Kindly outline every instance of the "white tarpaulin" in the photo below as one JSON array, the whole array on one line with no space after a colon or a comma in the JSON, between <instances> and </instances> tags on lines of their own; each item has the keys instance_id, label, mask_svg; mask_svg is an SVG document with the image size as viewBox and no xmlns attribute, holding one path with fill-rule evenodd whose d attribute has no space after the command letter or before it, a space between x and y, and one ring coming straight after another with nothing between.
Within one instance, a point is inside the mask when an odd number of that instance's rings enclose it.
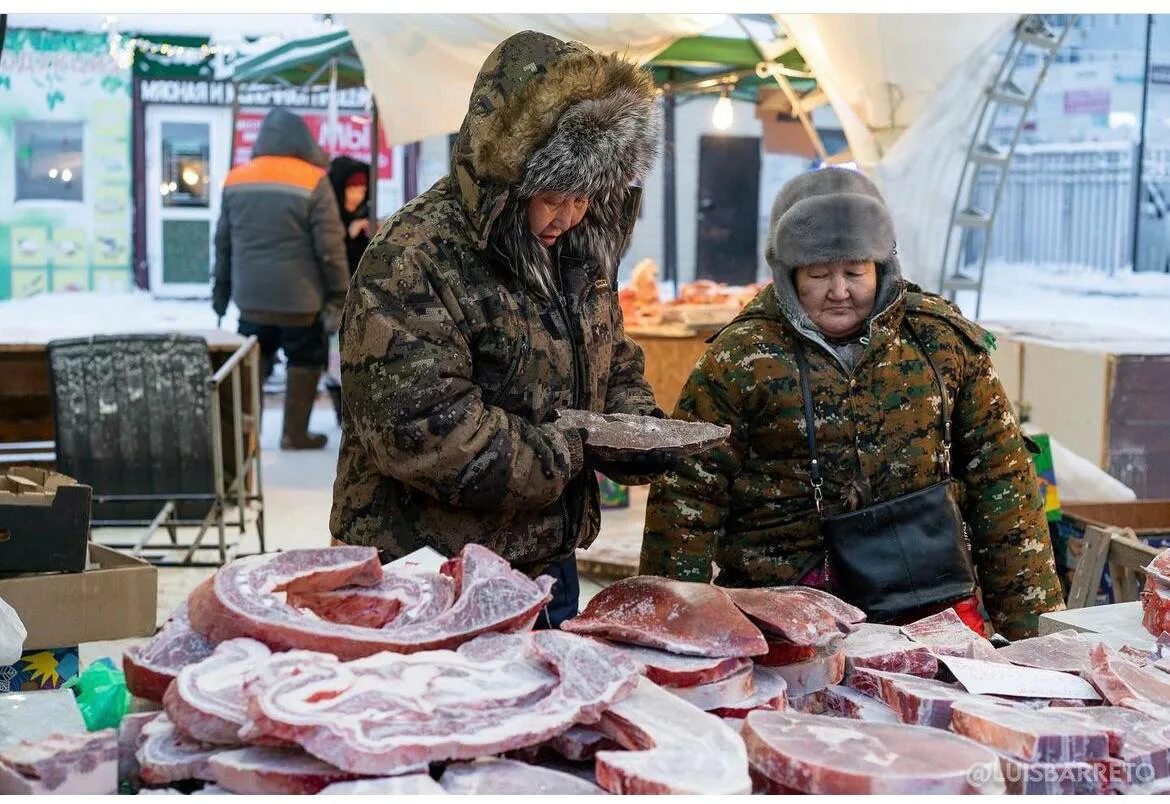
<instances>
[{"instance_id":1,"label":"white tarpaulin","mask_svg":"<svg viewBox=\"0 0 1170 804\"><path fill-rule=\"evenodd\" d=\"M530 28L567 40L578 41L603 52L621 52L640 62L657 54L677 38L699 34L725 21L725 15L649 14L429 14L346 14L343 19L365 67L368 86L377 100L379 117L388 142L405 143L458 130L466 111L472 85L484 60L499 43L513 34Z\"/></svg>"},{"instance_id":2,"label":"white tarpaulin","mask_svg":"<svg viewBox=\"0 0 1170 804\"><path fill-rule=\"evenodd\" d=\"M935 15L777 15L795 41L841 121L855 161L879 183L894 217L904 275L930 291L936 291L951 209L969 138L981 105L983 92L1000 63L997 51L1019 15L997 14Z\"/></svg>"},{"instance_id":3,"label":"white tarpaulin","mask_svg":"<svg viewBox=\"0 0 1170 804\"><path fill-rule=\"evenodd\" d=\"M998 64L997 51L1018 14L777 14L777 18L795 42L841 120L854 160L882 186L895 220L905 276L933 291L936 287L956 183L982 92ZM504 37L531 28L642 60L657 54L674 39L705 32L727 20L725 15L637 14L459 15L357 15L344 18L366 70L367 83L375 96L387 140L398 144L457 130L465 113L472 83L484 58Z\"/></svg>"}]
</instances>

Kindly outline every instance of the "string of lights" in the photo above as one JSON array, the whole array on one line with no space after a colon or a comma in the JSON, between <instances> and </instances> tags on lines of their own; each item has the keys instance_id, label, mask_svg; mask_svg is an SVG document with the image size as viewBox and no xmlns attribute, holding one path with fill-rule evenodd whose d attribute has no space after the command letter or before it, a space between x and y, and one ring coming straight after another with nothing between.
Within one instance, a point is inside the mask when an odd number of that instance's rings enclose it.
<instances>
[{"instance_id":1,"label":"string of lights","mask_svg":"<svg viewBox=\"0 0 1170 804\"><path fill-rule=\"evenodd\" d=\"M113 20L108 17L102 22L102 29L109 34L109 54L122 69L130 69L136 54L156 55L181 58L197 56L203 59L211 58L219 55L230 56L236 53L236 49L228 46L204 44L198 46L182 45L153 41L144 37L133 36L127 37L114 29Z\"/></svg>"}]
</instances>

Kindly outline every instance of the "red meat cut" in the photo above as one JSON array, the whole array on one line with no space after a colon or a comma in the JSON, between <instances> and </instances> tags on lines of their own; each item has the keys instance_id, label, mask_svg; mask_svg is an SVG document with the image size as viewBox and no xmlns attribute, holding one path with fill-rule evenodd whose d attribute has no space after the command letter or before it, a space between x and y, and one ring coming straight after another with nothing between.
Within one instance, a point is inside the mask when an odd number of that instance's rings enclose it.
<instances>
[{"instance_id":1,"label":"red meat cut","mask_svg":"<svg viewBox=\"0 0 1170 804\"><path fill-rule=\"evenodd\" d=\"M147 784L160 785L191 779L214 781L207 763L211 756L223 750L222 746L211 745L190 740L179 732L163 713L143 727L137 757L142 781Z\"/></svg>"},{"instance_id":2,"label":"red meat cut","mask_svg":"<svg viewBox=\"0 0 1170 804\"><path fill-rule=\"evenodd\" d=\"M137 697L161 703L165 690L183 667L202 660L211 654L214 647L213 643L201 634L193 630L189 619L187 602L183 602L172 614L157 634L146 644L132 646L126 649L123 656L123 667L127 688Z\"/></svg>"},{"instance_id":3,"label":"red meat cut","mask_svg":"<svg viewBox=\"0 0 1170 804\"><path fill-rule=\"evenodd\" d=\"M1109 753L1123 762L1125 766L1125 776L1131 783L1142 782L1170 777L1170 724L1133 710L1120 707L1102 706L1077 709L1054 710L1050 715L1068 718L1104 730L1109 738Z\"/></svg>"},{"instance_id":4,"label":"red meat cut","mask_svg":"<svg viewBox=\"0 0 1170 804\"><path fill-rule=\"evenodd\" d=\"M954 702L972 697L969 693L954 685L913 676L859 668L849 677L849 685L860 692L878 697L897 714L900 720L906 724L930 726L945 729L949 727L951 720L951 708Z\"/></svg>"},{"instance_id":5,"label":"red meat cut","mask_svg":"<svg viewBox=\"0 0 1170 804\"><path fill-rule=\"evenodd\" d=\"M599 795L605 792L595 785L568 773L508 759L486 759L473 762L455 763L447 766L439 780L440 787L448 794L465 795Z\"/></svg>"},{"instance_id":6,"label":"red meat cut","mask_svg":"<svg viewBox=\"0 0 1170 804\"><path fill-rule=\"evenodd\" d=\"M1170 588L1170 549L1166 549L1160 553L1147 565L1146 569L1147 577L1152 579L1157 583L1166 588Z\"/></svg>"},{"instance_id":7,"label":"red meat cut","mask_svg":"<svg viewBox=\"0 0 1170 804\"><path fill-rule=\"evenodd\" d=\"M705 713L642 677L632 695L609 707L602 717L600 729L627 751L601 751L596 756L595 772L598 784L609 793L640 795L667 794L747 794L751 789L746 752L741 737L718 717Z\"/></svg>"},{"instance_id":8,"label":"red meat cut","mask_svg":"<svg viewBox=\"0 0 1170 804\"><path fill-rule=\"evenodd\" d=\"M698 685L677 687L667 686L662 687L703 711L711 711L731 706L752 696L755 692L753 669L750 663L739 672L722 680Z\"/></svg>"},{"instance_id":9,"label":"red meat cut","mask_svg":"<svg viewBox=\"0 0 1170 804\"><path fill-rule=\"evenodd\" d=\"M743 657L767 653L767 645L763 635L735 605L725 591L710 584L678 581L654 576L637 576L618 581L604 589L592 598L581 615L561 624L562 630L578 634L607 638L620 642L657 648L684 655L712 657Z\"/></svg>"},{"instance_id":10,"label":"red meat cut","mask_svg":"<svg viewBox=\"0 0 1170 804\"><path fill-rule=\"evenodd\" d=\"M1086 762L1054 763L1028 763L1010 756L1001 755L1000 760L1006 791L1010 795L1102 795L1108 792L1107 779L1098 765Z\"/></svg>"},{"instance_id":11,"label":"red meat cut","mask_svg":"<svg viewBox=\"0 0 1170 804\"><path fill-rule=\"evenodd\" d=\"M1170 708L1170 677L1160 671L1140 667L1122 658L1103 644L1098 644L1090 650L1091 667L1089 679L1110 704L1149 711L1158 711L1163 707ZM1148 710L1141 706L1140 702L1148 702L1156 705Z\"/></svg>"},{"instance_id":12,"label":"red meat cut","mask_svg":"<svg viewBox=\"0 0 1170 804\"><path fill-rule=\"evenodd\" d=\"M127 781L135 790L140 784L139 769L136 753L141 740L141 732L145 725L159 716L160 712L154 712L129 713L123 717L118 729L118 779Z\"/></svg>"},{"instance_id":13,"label":"red meat cut","mask_svg":"<svg viewBox=\"0 0 1170 804\"><path fill-rule=\"evenodd\" d=\"M1159 580L1154 574L1149 574L1147 578L1140 596L1143 615L1142 623L1146 630L1155 636L1159 636L1165 632L1170 631L1170 581ZM1159 558L1167 555L1170 551L1160 554Z\"/></svg>"},{"instance_id":14,"label":"red meat cut","mask_svg":"<svg viewBox=\"0 0 1170 804\"><path fill-rule=\"evenodd\" d=\"M750 712L758 709L777 710L785 710L787 703L787 683L783 675L774 668L757 666L753 673L755 692L747 698L727 705L711 709L711 713L723 718L742 719Z\"/></svg>"},{"instance_id":15,"label":"red meat cut","mask_svg":"<svg viewBox=\"0 0 1170 804\"><path fill-rule=\"evenodd\" d=\"M168 716L177 729L191 739L201 742L226 745L240 745L239 730L247 719L247 708L244 687L245 683L271 654L266 646L252 639L240 638L221 642L210 657L182 669L164 696L164 706Z\"/></svg>"},{"instance_id":16,"label":"red meat cut","mask_svg":"<svg viewBox=\"0 0 1170 804\"><path fill-rule=\"evenodd\" d=\"M973 697L954 702L951 708L951 729L1000 752L1030 762L1064 763L1106 759L1110 756L1108 732L1103 728L1066 718L1049 716L1038 711Z\"/></svg>"},{"instance_id":17,"label":"red meat cut","mask_svg":"<svg viewBox=\"0 0 1170 804\"><path fill-rule=\"evenodd\" d=\"M835 653L794 664L776 666L772 668L786 680L788 696L792 698L804 697L841 682L845 672L845 654L839 649Z\"/></svg>"},{"instance_id":18,"label":"red meat cut","mask_svg":"<svg viewBox=\"0 0 1170 804\"><path fill-rule=\"evenodd\" d=\"M1017 665L1047 670L1076 673L1087 672L1090 668L1089 651L1099 640L1091 635L1083 634L1071 629L1067 629L1043 636L1020 640L997 650L998 655Z\"/></svg>"},{"instance_id":19,"label":"red meat cut","mask_svg":"<svg viewBox=\"0 0 1170 804\"><path fill-rule=\"evenodd\" d=\"M901 722L896 713L882 702L849 687L840 685L829 686L825 691L826 713L839 717L876 722L897 723Z\"/></svg>"},{"instance_id":20,"label":"red meat cut","mask_svg":"<svg viewBox=\"0 0 1170 804\"><path fill-rule=\"evenodd\" d=\"M829 654L836 652L839 647L838 641L831 642L827 648L821 649L813 646L797 645L773 637L767 639L768 653L754 657L753 661L758 665L771 667L794 664L811 660L824 653Z\"/></svg>"},{"instance_id":21,"label":"red meat cut","mask_svg":"<svg viewBox=\"0 0 1170 804\"><path fill-rule=\"evenodd\" d=\"M264 795L280 795L317 794L332 783L353 780L356 776L340 770L296 748L262 747L251 746L218 752L207 762L215 781L226 790L235 794Z\"/></svg>"},{"instance_id":22,"label":"red meat cut","mask_svg":"<svg viewBox=\"0 0 1170 804\"><path fill-rule=\"evenodd\" d=\"M928 678L933 678L938 673L938 661L927 646L912 641L896 626L868 623L860 623L855 632L846 637L843 644L847 675L855 667L867 668Z\"/></svg>"},{"instance_id":23,"label":"red meat cut","mask_svg":"<svg viewBox=\"0 0 1170 804\"><path fill-rule=\"evenodd\" d=\"M938 613L901 627L900 631L912 641L928 646L937 654L1004 662L1008 661L998 657L995 648L989 641L966 625L953 609L948 608Z\"/></svg>"},{"instance_id":24,"label":"red meat cut","mask_svg":"<svg viewBox=\"0 0 1170 804\"><path fill-rule=\"evenodd\" d=\"M740 609L767 634L777 636L794 645L824 647L850 633L865 619L865 614L860 610L820 590L807 587L794 586L762 588L727 588L726 592Z\"/></svg>"},{"instance_id":25,"label":"red meat cut","mask_svg":"<svg viewBox=\"0 0 1170 804\"><path fill-rule=\"evenodd\" d=\"M707 657L685 656L659 649L614 642L611 646L645 668L646 677L658 684L673 686L692 686L720 681L752 667L752 659L740 657Z\"/></svg>"},{"instance_id":26,"label":"red meat cut","mask_svg":"<svg viewBox=\"0 0 1170 804\"><path fill-rule=\"evenodd\" d=\"M939 794L948 795L998 791L998 757L988 749L958 735L922 727L860 721L791 712L754 712L746 719L743 735L753 770L780 786L808 794Z\"/></svg>"},{"instance_id":27,"label":"red meat cut","mask_svg":"<svg viewBox=\"0 0 1170 804\"><path fill-rule=\"evenodd\" d=\"M275 650L307 649L330 653L342 659L358 658L386 651L404 653L456 646L483 632L523 630L529 628L549 598L552 580L546 576L534 581L509 566L508 562L480 545L467 544L458 558L445 562L441 571L454 579L457 597L454 604L432 619L375 629L329 622L279 600L273 593L284 590L296 596L309 592L324 592L346 585L375 585L384 577L374 548L339 547L314 550L300 550L239 559L220 570L210 584L201 585L190 595L192 625L217 642L239 636L257 639Z\"/></svg>"},{"instance_id":28,"label":"red meat cut","mask_svg":"<svg viewBox=\"0 0 1170 804\"><path fill-rule=\"evenodd\" d=\"M392 623L396 627L432 620L451 607L455 598L455 584L452 577L438 573L421 571L408 571L386 566L380 582L372 586L352 586L328 591L306 592L288 592L287 602L294 607L309 609L323 619L336 623L373 628L382 628Z\"/></svg>"},{"instance_id":29,"label":"red meat cut","mask_svg":"<svg viewBox=\"0 0 1170 804\"><path fill-rule=\"evenodd\" d=\"M59 796L112 795L117 793L119 760L117 733L112 728L94 732L54 734L38 741L22 741L0 750L0 795L39 795L50 794Z\"/></svg>"},{"instance_id":30,"label":"red meat cut","mask_svg":"<svg viewBox=\"0 0 1170 804\"><path fill-rule=\"evenodd\" d=\"M484 635L454 651L434 651L412 654L383 653L347 663L323 654L299 662L274 678L264 670L247 687L250 721L240 732L247 739L258 733L297 743L317 757L349 772L385 776L413 770L431 761L473 758L539 744L577 724L595 722L604 708L630 693L640 668L618 652L598 642L558 632Z\"/></svg>"}]
</instances>

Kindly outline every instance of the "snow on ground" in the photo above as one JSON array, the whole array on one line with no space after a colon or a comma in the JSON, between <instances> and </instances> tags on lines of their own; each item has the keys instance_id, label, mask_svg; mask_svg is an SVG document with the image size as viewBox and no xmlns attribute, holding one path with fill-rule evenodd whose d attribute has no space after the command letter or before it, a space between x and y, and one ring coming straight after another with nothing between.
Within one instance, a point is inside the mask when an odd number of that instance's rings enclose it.
<instances>
[{"instance_id":1,"label":"snow on ground","mask_svg":"<svg viewBox=\"0 0 1170 804\"><path fill-rule=\"evenodd\" d=\"M217 319L209 300L173 300L155 299L146 291L136 290L129 292L101 292L42 294L31 298L0 301L0 341L7 343L40 342L55 338L124 333L211 330L217 327ZM232 304L221 324L222 328L234 332L237 326L238 312Z\"/></svg>"},{"instance_id":2,"label":"snow on ground","mask_svg":"<svg viewBox=\"0 0 1170 804\"><path fill-rule=\"evenodd\" d=\"M1091 324L1094 330L1113 328L1121 335L1143 334L1159 338L1170 338L1170 274L1124 272L1113 276L1087 271L1077 266L1044 266L999 263L988 265L980 319L984 321L1058 322ZM45 294L27 299L0 301L0 340L7 342L123 332L215 329L217 320L208 300L155 300L145 290L126 293ZM224 329L235 332L238 313L233 304L221 324ZM973 296L961 294L958 301L968 315L974 313Z\"/></svg>"},{"instance_id":3,"label":"snow on ground","mask_svg":"<svg viewBox=\"0 0 1170 804\"><path fill-rule=\"evenodd\" d=\"M1170 274L1125 272L1110 276L1104 273L1089 272L1078 266L1044 266L999 263L988 265L980 320L1004 322L1013 321L1081 323L1090 325L1094 331L1114 328L1120 335L1139 334L1170 339ZM959 301L967 315L973 314L973 296L960 294Z\"/></svg>"}]
</instances>

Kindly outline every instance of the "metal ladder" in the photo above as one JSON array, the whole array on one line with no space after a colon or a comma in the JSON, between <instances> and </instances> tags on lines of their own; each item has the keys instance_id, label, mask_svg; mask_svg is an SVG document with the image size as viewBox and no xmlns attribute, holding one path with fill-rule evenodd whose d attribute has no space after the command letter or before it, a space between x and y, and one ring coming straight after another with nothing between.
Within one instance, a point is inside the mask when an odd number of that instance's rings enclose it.
<instances>
[{"instance_id":1,"label":"metal ladder","mask_svg":"<svg viewBox=\"0 0 1170 804\"><path fill-rule=\"evenodd\" d=\"M1040 88L1051 65L1077 20L1077 15L1067 15L1058 31L1054 31L1041 15L1024 15L1015 26L1014 35L995 78L987 90L969 145L952 206L940 277L940 293L955 302L959 292L975 292L975 319L980 315L986 266L992 233L1004 186L1018 141ZM1021 87L1017 82L1017 70L1031 54L1039 55L1041 67L1030 87ZM978 180L981 170L991 172L995 186L989 209L981 207L977 196L981 184ZM1004 112L1016 116L1007 141L992 142L996 124Z\"/></svg>"}]
</instances>

